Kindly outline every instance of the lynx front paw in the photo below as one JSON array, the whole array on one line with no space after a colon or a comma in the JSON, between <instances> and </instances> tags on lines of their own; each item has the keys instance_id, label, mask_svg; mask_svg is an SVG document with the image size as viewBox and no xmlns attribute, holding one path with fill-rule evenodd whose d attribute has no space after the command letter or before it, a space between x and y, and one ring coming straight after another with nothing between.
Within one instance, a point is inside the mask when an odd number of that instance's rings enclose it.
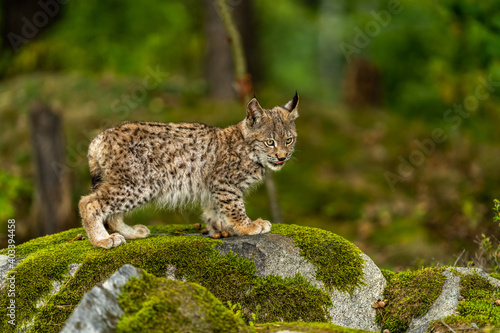
<instances>
[{"instance_id":1,"label":"lynx front paw","mask_svg":"<svg viewBox=\"0 0 500 333\"><path fill-rule=\"evenodd\" d=\"M271 229L271 222L258 218L260 219L255 220L252 224L257 224L261 227L261 231L257 233L268 233Z\"/></svg>"},{"instance_id":2,"label":"lynx front paw","mask_svg":"<svg viewBox=\"0 0 500 333\"><path fill-rule=\"evenodd\" d=\"M138 224L140 225L135 225L133 226L134 232L133 237L132 235L131 239L143 238L145 238L150 235L150 231L146 226L142 225Z\"/></svg>"},{"instance_id":3,"label":"lynx front paw","mask_svg":"<svg viewBox=\"0 0 500 333\"><path fill-rule=\"evenodd\" d=\"M253 235L257 234L266 233L270 231L271 229L271 223L268 221L260 218L247 225L241 226L235 228L237 231L238 235Z\"/></svg>"},{"instance_id":4,"label":"lynx front paw","mask_svg":"<svg viewBox=\"0 0 500 333\"><path fill-rule=\"evenodd\" d=\"M125 239L122 235L117 233L113 233L107 238L100 240L94 242L93 244L95 247L99 247L107 249L121 245L126 243Z\"/></svg>"}]
</instances>

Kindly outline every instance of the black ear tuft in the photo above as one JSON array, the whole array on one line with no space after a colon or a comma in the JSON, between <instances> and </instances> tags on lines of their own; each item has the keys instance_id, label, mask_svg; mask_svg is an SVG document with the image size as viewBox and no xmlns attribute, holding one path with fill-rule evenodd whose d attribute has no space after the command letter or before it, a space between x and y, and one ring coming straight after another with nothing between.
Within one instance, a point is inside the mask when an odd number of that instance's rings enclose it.
<instances>
[{"instance_id":1,"label":"black ear tuft","mask_svg":"<svg viewBox=\"0 0 500 333\"><path fill-rule=\"evenodd\" d=\"M297 92L296 92L293 98L283 106L286 110L287 109L290 113L291 120L295 120L299 115L298 116L298 111L299 97Z\"/></svg>"}]
</instances>

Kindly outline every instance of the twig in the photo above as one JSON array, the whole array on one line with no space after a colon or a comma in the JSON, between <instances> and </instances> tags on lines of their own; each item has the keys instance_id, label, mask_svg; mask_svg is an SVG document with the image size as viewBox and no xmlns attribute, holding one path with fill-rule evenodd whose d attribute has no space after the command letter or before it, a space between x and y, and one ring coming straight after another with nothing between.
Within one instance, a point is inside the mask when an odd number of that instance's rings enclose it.
<instances>
[{"instance_id":1,"label":"twig","mask_svg":"<svg viewBox=\"0 0 500 333\"><path fill-rule=\"evenodd\" d=\"M67 244L71 243L76 240L78 239L79 240L85 239L84 238L82 234L78 234L78 235L69 241L68 240Z\"/></svg>"},{"instance_id":2,"label":"twig","mask_svg":"<svg viewBox=\"0 0 500 333\"><path fill-rule=\"evenodd\" d=\"M454 330L441 319L440 318L441 323L447 327L451 332L456 333L455 330Z\"/></svg>"},{"instance_id":3,"label":"twig","mask_svg":"<svg viewBox=\"0 0 500 333\"><path fill-rule=\"evenodd\" d=\"M455 267L456 267L458 262L464 254L466 250L464 248L463 250L459 256L457 258L453 265Z\"/></svg>"},{"instance_id":4,"label":"twig","mask_svg":"<svg viewBox=\"0 0 500 333\"><path fill-rule=\"evenodd\" d=\"M57 293L59 292L55 292L53 293L52 294L47 301L43 306L44 307L48 304L53 296ZM66 283L60 288L59 287L59 291L61 290L71 281L72 277L70 275L70 277Z\"/></svg>"},{"instance_id":5,"label":"twig","mask_svg":"<svg viewBox=\"0 0 500 333\"><path fill-rule=\"evenodd\" d=\"M489 315L488 313L488 318L490 318L493 308L495 304L495 299L496 291L494 291L492 298L492 300Z\"/></svg>"}]
</instances>

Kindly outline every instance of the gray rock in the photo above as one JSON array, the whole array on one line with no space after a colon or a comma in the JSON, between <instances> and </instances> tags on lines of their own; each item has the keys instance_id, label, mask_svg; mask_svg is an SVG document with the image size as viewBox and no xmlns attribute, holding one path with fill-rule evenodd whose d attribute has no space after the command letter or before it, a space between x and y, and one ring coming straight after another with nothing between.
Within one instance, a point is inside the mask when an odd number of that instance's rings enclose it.
<instances>
[{"instance_id":1,"label":"gray rock","mask_svg":"<svg viewBox=\"0 0 500 333\"><path fill-rule=\"evenodd\" d=\"M221 239L225 242L217 247L220 254L226 254L231 251L253 261L255 265L257 275L263 277L271 274L283 277L293 277L298 273L312 282L312 284L319 287L321 283L315 279L317 268L300 255L300 249L294 245L293 240L285 236L278 234L268 234L264 234L249 236L232 237Z\"/></svg>"},{"instance_id":2,"label":"gray rock","mask_svg":"<svg viewBox=\"0 0 500 333\"><path fill-rule=\"evenodd\" d=\"M455 267L447 269L450 271L456 271L461 274L472 274L476 273L487 280L493 285L496 287L500 287L500 281L492 277L486 273L483 269L477 268L476 268Z\"/></svg>"},{"instance_id":3,"label":"gray rock","mask_svg":"<svg viewBox=\"0 0 500 333\"><path fill-rule=\"evenodd\" d=\"M365 285L355 289L352 296L345 292L337 292L332 296L333 308L330 312L332 316L332 323L342 326L367 330L375 332L379 332L380 328L375 322L376 310L372 308L372 304L376 301L383 298L383 293L386 286L386 281L380 270L367 255L362 254L365 264L363 271Z\"/></svg>"},{"instance_id":4,"label":"gray rock","mask_svg":"<svg viewBox=\"0 0 500 333\"><path fill-rule=\"evenodd\" d=\"M132 277L140 277L142 270L129 265L124 265L100 286L96 286L86 293L66 322L60 333L85 332L91 333L98 332L113 332L117 322L123 314L123 310L118 306L118 296L121 292L122 286Z\"/></svg>"},{"instance_id":5,"label":"gray rock","mask_svg":"<svg viewBox=\"0 0 500 333\"><path fill-rule=\"evenodd\" d=\"M16 257L12 259L14 260L9 261L9 256L5 255L0 255L0 289L3 288L5 279L7 277L7 273L11 270L12 270L25 258L21 257Z\"/></svg>"},{"instance_id":6,"label":"gray rock","mask_svg":"<svg viewBox=\"0 0 500 333\"><path fill-rule=\"evenodd\" d=\"M294 245L293 240L285 236L277 234L264 234L251 236L232 237L223 239L224 243L216 248L222 255L232 251L255 262L256 274L260 276L266 276L271 274L283 277L292 277L299 273L313 285L325 291L324 283L316 279L316 267L306 259L300 255L300 249ZM362 254L365 264L363 271L366 285L355 289L352 296L345 292L335 291L331 297L333 306L330 310L332 323L346 327L363 329L376 332L381 330L375 322L376 311L370 306L375 300L382 299L386 281L380 270L367 255Z\"/></svg>"}]
</instances>

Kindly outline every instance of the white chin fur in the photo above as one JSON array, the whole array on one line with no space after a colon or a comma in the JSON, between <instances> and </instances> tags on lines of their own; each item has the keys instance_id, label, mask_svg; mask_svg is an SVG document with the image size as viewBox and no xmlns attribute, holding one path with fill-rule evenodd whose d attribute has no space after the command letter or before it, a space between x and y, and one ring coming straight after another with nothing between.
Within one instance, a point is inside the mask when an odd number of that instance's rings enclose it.
<instances>
[{"instance_id":1,"label":"white chin fur","mask_svg":"<svg viewBox=\"0 0 500 333\"><path fill-rule=\"evenodd\" d=\"M280 165L276 165L272 163L268 162L267 164L268 168L274 171L278 171L283 167L284 163Z\"/></svg>"}]
</instances>

